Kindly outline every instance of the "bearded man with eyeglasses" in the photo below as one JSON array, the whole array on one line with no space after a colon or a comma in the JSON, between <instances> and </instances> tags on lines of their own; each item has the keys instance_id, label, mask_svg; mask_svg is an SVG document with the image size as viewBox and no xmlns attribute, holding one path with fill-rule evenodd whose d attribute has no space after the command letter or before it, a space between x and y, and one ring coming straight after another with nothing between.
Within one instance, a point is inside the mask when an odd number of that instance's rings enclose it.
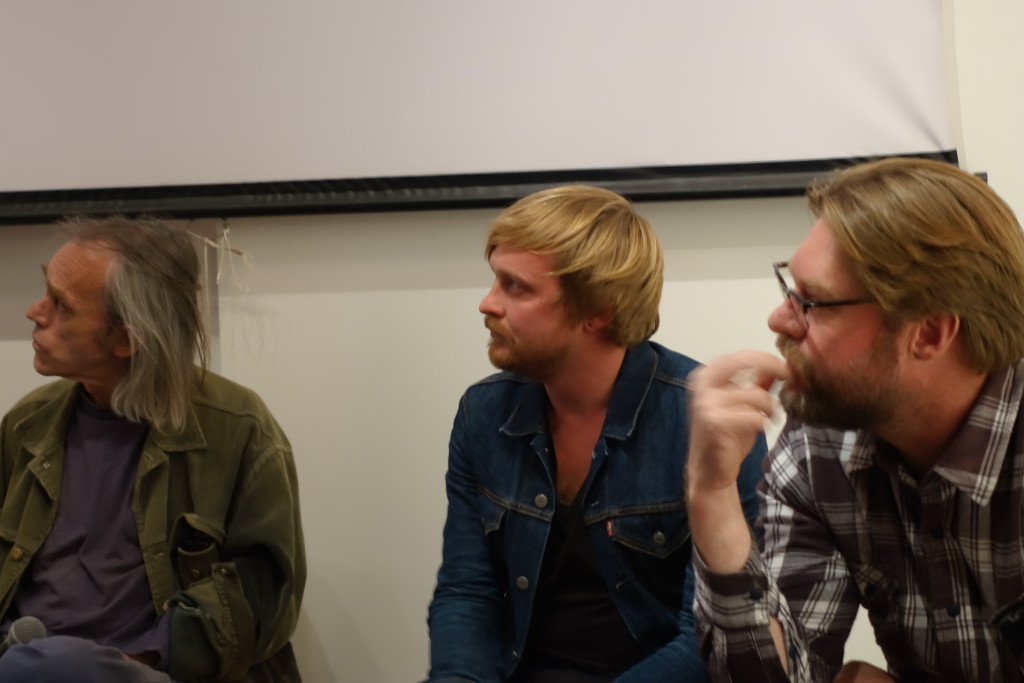
<instances>
[{"instance_id":1,"label":"bearded man with eyeglasses","mask_svg":"<svg viewBox=\"0 0 1024 683\"><path fill-rule=\"evenodd\" d=\"M810 188L808 201L817 221L789 261L774 266L784 299L768 318L784 359L748 350L718 359L690 376L691 435L687 487L697 581L695 614L699 640L716 681L1021 681L1024 653L1024 429L1020 421L1024 380L1024 234L1012 211L984 181L946 162L895 158L857 165ZM777 409L771 390L775 385L789 419L766 462L758 527L764 540L755 544L736 503L735 472L766 417ZM844 645L859 608L865 607L887 664L887 672L860 662L843 663Z\"/></svg>"}]
</instances>

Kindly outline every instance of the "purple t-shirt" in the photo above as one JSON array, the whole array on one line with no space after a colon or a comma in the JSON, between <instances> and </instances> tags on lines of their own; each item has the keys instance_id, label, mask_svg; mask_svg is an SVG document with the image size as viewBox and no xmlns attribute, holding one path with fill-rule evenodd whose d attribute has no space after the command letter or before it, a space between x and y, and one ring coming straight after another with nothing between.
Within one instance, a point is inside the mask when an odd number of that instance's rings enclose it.
<instances>
[{"instance_id":1,"label":"purple t-shirt","mask_svg":"<svg viewBox=\"0 0 1024 683\"><path fill-rule=\"evenodd\" d=\"M43 621L48 633L81 637L134 654L157 650L165 663L169 639L169 619L160 619L154 609L132 509L136 472L149 425L131 422L92 404L83 394L68 427L60 500L55 524L22 579L13 600L11 615L32 615Z\"/></svg>"}]
</instances>

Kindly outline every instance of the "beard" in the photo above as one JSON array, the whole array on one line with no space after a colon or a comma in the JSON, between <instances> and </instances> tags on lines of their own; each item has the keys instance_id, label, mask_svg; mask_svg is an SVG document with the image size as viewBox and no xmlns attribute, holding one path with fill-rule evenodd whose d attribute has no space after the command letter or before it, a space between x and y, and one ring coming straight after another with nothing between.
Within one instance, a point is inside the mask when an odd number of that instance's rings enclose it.
<instances>
[{"instance_id":1,"label":"beard","mask_svg":"<svg viewBox=\"0 0 1024 683\"><path fill-rule=\"evenodd\" d=\"M512 338L511 334L493 319L488 317L485 321L485 326L497 335L488 341L488 356L491 363L498 369L518 373L536 381L542 382L553 376L563 367L571 349L567 340L546 340L542 342L526 342Z\"/></svg>"},{"instance_id":2,"label":"beard","mask_svg":"<svg viewBox=\"0 0 1024 683\"><path fill-rule=\"evenodd\" d=\"M847 430L862 429L872 430L891 421L902 401L902 390L896 377L897 357L895 341L893 335L881 335L872 346L869 352L838 371L815 367L797 351L798 341L779 334L776 345L792 369L793 378L784 384L779 397L786 414L809 425Z\"/></svg>"}]
</instances>

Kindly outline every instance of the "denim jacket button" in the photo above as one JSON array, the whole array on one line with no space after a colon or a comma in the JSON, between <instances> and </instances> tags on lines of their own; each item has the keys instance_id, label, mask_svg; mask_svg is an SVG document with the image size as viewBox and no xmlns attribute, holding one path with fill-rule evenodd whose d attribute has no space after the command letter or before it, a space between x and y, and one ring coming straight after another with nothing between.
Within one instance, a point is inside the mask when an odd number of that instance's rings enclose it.
<instances>
[{"instance_id":1,"label":"denim jacket button","mask_svg":"<svg viewBox=\"0 0 1024 683\"><path fill-rule=\"evenodd\" d=\"M548 504L548 497L543 494L539 494L534 498L535 505L539 508L545 508Z\"/></svg>"},{"instance_id":2,"label":"denim jacket button","mask_svg":"<svg viewBox=\"0 0 1024 683\"><path fill-rule=\"evenodd\" d=\"M516 580L516 586L521 590L527 590L530 584L529 580L524 576L519 576Z\"/></svg>"},{"instance_id":3,"label":"denim jacket button","mask_svg":"<svg viewBox=\"0 0 1024 683\"><path fill-rule=\"evenodd\" d=\"M664 545L666 541L666 538L663 532L659 531L653 535L653 541L655 545L660 546Z\"/></svg>"}]
</instances>

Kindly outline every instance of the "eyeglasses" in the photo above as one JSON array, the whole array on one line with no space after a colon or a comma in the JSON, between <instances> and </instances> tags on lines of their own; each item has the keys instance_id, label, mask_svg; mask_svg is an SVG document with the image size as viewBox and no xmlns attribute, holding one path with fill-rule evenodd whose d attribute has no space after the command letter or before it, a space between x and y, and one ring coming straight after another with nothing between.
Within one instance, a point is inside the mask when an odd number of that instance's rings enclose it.
<instances>
[{"instance_id":1,"label":"eyeglasses","mask_svg":"<svg viewBox=\"0 0 1024 683\"><path fill-rule=\"evenodd\" d=\"M775 262L772 267L779 284L783 297L790 305L795 318L802 326L802 332L806 332L809 328L808 311L813 308L834 307L870 303L874 300L868 298L864 298L824 301L805 298L787 284L786 280L781 271L783 269L788 269L788 262Z\"/></svg>"}]
</instances>

